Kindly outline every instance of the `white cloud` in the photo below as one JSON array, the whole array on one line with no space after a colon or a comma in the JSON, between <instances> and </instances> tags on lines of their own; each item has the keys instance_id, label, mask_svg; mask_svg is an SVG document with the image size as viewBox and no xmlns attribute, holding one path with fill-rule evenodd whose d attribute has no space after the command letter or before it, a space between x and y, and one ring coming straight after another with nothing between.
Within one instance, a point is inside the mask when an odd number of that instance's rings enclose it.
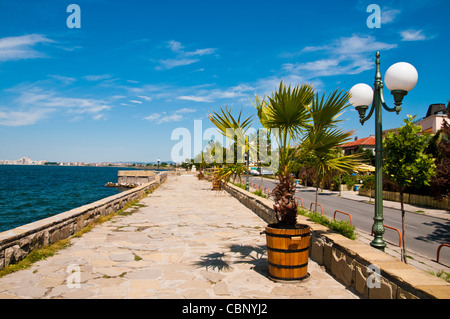
<instances>
[{"instance_id":1,"label":"white cloud","mask_svg":"<svg viewBox=\"0 0 450 319\"><path fill-rule=\"evenodd\" d=\"M1 111L0 109L0 125L7 126L15 126L13 127L21 126L25 126L34 124L40 120L44 119L48 113L53 111L50 109L32 109L34 110L20 111L9 111L11 110Z\"/></svg>"},{"instance_id":2,"label":"white cloud","mask_svg":"<svg viewBox=\"0 0 450 319\"><path fill-rule=\"evenodd\" d=\"M65 84L70 84L78 80L76 78L63 76L57 75L49 75L49 77L53 78Z\"/></svg>"},{"instance_id":3,"label":"white cloud","mask_svg":"<svg viewBox=\"0 0 450 319\"><path fill-rule=\"evenodd\" d=\"M161 115L157 113L153 113L155 114L152 114L144 118L146 120L153 121L158 119L162 116Z\"/></svg>"},{"instance_id":4,"label":"white cloud","mask_svg":"<svg viewBox=\"0 0 450 319\"><path fill-rule=\"evenodd\" d=\"M171 59L159 60L160 66L157 66L156 68L157 70L170 69L180 66L190 65L199 61L198 59L191 59L181 58L179 59Z\"/></svg>"},{"instance_id":5,"label":"white cloud","mask_svg":"<svg viewBox=\"0 0 450 319\"><path fill-rule=\"evenodd\" d=\"M184 118L182 114L196 112L196 110L194 109L187 108L183 108L175 111L171 114L167 116L165 112L161 113L154 113L144 118L146 120L160 124L172 122L176 122L180 121Z\"/></svg>"},{"instance_id":6,"label":"white cloud","mask_svg":"<svg viewBox=\"0 0 450 319\"><path fill-rule=\"evenodd\" d=\"M123 95L115 95L110 98L114 100L120 99L123 99L127 97Z\"/></svg>"},{"instance_id":7,"label":"white cloud","mask_svg":"<svg viewBox=\"0 0 450 319\"><path fill-rule=\"evenodd\" d=\"M82 114L85 113L98 113L105 110L109 110L111 107L105 101L96 99L71 98L65 97L59 97L52 94L49 99L43 100L38 100L38 105L46 107L56 108L61 109L68 109L70 112Z\"/></svg>"},{"instance_id":8,"label":"white cloud","mask_svg":"<svg viewBox=\"0 0 450 319\"><path fill-rule=\"evenodd\" d=\"M181 96L177 99L184 100L198 102L212 102L212 100L210 98L202 96Z\"/></svg>"},{"instance_id":9,"label":"white cloud","mask_svg":"<svg viewBox=\"0 0 450 319\"><path fill-rule=\"evenodd\" d=\"M93 116L94 121L95 120L99 120L103 118L104 118L104 114L103 113L99 113L99 114Z\"/></svg>"},{"instance_id":10,"label":"white cloud","mask_svg":"<svg viewBox=\"0 0 450 319\"><path fill-rule=\"evenodd\" d=\"M180 44L182 43L172 40L168 42L168 49L169 47L171 51L176 52L180 52L185 47Z\"/></svg>"},{"instance_id":11,"label":"white cloud","mask_svg":"<svg viewBox=\"0 0 450 319\"><path fill-rule=\"evenodd\" d=\"M38 58L42 58L48 56L42 52L36 51L33 47L39 44L55 42L55 41L49 39L42 35L38 34L31 34L22 36L1 38L0 41L0 62L16 60Z\"/></svg>"},{"instance_id":12,"label":"white cloud","mask_svg":"<svg viewBox=\"0 0 450 319\"><path fill-rule=\"evenodd\" d=\"M321 76L329 76L347 74L358 74L364 71L372 69L374 66L373 60L368 58L368 53L374 53L381 50L385 51L393 49L398 45L378 41L372 36L367 36L353 35L350 37L342 37L334 41L330 44L326 44L322 46L309 46L304 48L299 55L310 53L317 55L323 55L327 56L308 62L303 62L287 63L282 66L284 70L294 74L301 74L304 78L309 79L315 78Z\"/></svg>"},{"instance_id":13,"label":"white cloud","mask_svg":"<svg viewBox=\"0 0 450 319\"><path fill-rule=\"evenodd\" d=\"M133 100L129 100L130 103L141 104L142 104L142 101Z\"/></svg>"},{"instance_id":14,"label":"white cloud","mask_svg":"<svg viewBox=\"0 0 450 319\"><path fill-rule=\"evenodd\" d=\"M253 93L256 89L254 87L248 84L241 84L236 86L225 89L205 89L197 90L194 94L188 95L184 95L177 97L177 99L190 101L197 102L213 102L217 100L224 99L237 99L245 97L251 92Z\"/></svg>"},{"instance_id":15,"label":"white cloud","mask_svg":"<svg viewBox=\"0 0 450 319\"><path fill-rule=\"evenodd\" d=\"M213 48L207 48L205 49L197 49L196 51L190 52L184 52L185 56L201 56L214 54L213 53L217 50Z\"/></svg>"},{"instance_id":16,"label":"white cloud","mask_svg":"<svg viewBox=\"0 0 450 319\"><path fill-rule=\"evenodd\" d=\"M138 97L147 101L151 101L153 99L150 97L142 95L138 95Z\"/></svg>"},{"instance_id":17,"label":"white cloud","mask_svg":"<svg viewBox=\"0 0 450 319\"><path fill-rule=\"evenodd\" d=\"M171 69L176 67L189 65L201 61L191 57L199 57L213 54L217 50L214 48L210 48L198 49L194 51L184 51L184 46L179 42L172 40L168 42L167 46L176 56L175 58L167 59L161 59L158 61L159 65L154 69L159 70L164 70Z\"/></svg>"},{"instance_id":18,"label":"white cloud","mask_svg":"<svg viewBox=\"0 0 450 319\"><path fill-rule=\"evenodd\" d=\"M315 88L319 88L324 84L319 80L315 79L311 80L304 77L296 74L291 73L283 76L272 76L260 79L253 83L255 92L256 93L261 96L271 96L273 92L279 89L280 84L281 80L287 85L295 86L300 84L307 83L312 84Z\"/></svg>"},{"instance_id":19,"label":"white cloud","mask_svg":"<svg viewBox=\"0 0 450 319\"><path fill-rule=\"evenodd\" d=\"M421 41L429 39L423 34L423 30L415 30L409 29L411 30L406 30L401 32L402 41Z\"/></svg>"},{"instance_id":20,"label":"white cloud","mask_svg":"<svg viewBox=\"0 0 450 319\"><path fill-rule=\"evenodd\" d=\"M8 105L0 105L0 125L17 126L21 126L34 124L40 120L53 114L89 114L95 119L101 118L104 114L104 112L109 110L113 107L106 101L101 99L80 98L66 97L53 91L47 90L31 85L24 85L8 90L19 95L9 102Z\"/></svg>"},{"instance_id":21,"label":"white cloud","mask_svg":"<svg viewBox=\"0 0 450 319\"><path fill-rule=\"evenodd\" d=\"M192 113L198 111L195 109L187 108L183 108L178 110L174 111L177 113Z\"/></svg>"},{"instance_id":22,"label":"white cloud","mask_svg":"<svg viewBox=\"0 0 450 319\"><path fill-rule=\"evenodd\" d=\"M84 80L85 79L88 81L99 81L112 78L112 76L108 74L104 74L100 75L90 75L84 76Z\"/></svg>"},{"instance_id":23,"label":"white cloud","mask_svg":"<svg viewBox=\"0 0 450 319\"><path fill-rule=\"evenodd\" d=\"M160 118L157 122L157 124L160 124L170 122L175 122L180 121L184 118L183 117L181 114L175 113L173 114L168 116L164 116Z\"/></svg>"},{"instance_id":24,"label":"white cloud","mask_svg":"<svg viewBox=\"0 0 450 319\"><path fill-rule=\"evenodd\" d=\"M401 12L400 10L388 8L389 7L386 7L381 10L381 23L384 24L392 23L395 19Z\"/></svg>"},{"instance_id":25,"label":"white cloud","mask_svg":"<svg viewBox=\"0 0 450 319\"><path fill-rule=\"evenodd\" d=\"M362 53L373 52L380 51L389 50L397 47L397 44L391 44L377 41L374 36L365 36L353 35L350 37L343 37L338 40L331 46L331 50L336 50L336 52L342 55L346 55L347 54L352 55Z\"/></svg>"}]
</instances>

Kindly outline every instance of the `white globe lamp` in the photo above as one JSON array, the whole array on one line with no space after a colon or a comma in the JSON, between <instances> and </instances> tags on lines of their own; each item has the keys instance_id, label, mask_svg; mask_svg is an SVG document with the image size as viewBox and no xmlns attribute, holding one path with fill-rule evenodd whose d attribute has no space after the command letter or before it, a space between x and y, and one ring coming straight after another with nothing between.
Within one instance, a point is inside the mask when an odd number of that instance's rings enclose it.
<instances>
[{"instance_id":1,"label":"white globe lamp","mask_svg":"<svg viewBox=\"0 0 450 319\"><path fill-rule=\"evenodd\" d=\"M361 119L363 119L368 108L373 102L373 97L374 93L372 88L369 85L362 83L357 84L350 89L350 97L349 101L356 109L359 113Z\"/></svg>"},{"instance_id":2,"label":"white globe lamp","mask_svg":"<svg viewBox=\"0 0 450 319\"><path fill-rule=\"evenodd\" d=\"M400 106L405 95L415 87L418 81L418 73L414 66L408 63L404 62L400 62L393 65L386 71L385 78L385 83L387 87L391 92L394 97L395 103L396 106Z\"/></svg>"}]
</instances>

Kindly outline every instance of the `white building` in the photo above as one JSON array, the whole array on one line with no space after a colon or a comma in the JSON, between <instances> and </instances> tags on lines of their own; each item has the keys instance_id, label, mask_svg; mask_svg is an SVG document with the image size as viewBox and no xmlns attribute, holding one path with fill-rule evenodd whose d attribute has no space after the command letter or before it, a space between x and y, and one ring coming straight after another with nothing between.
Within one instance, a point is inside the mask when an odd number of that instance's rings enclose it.
<instances>
[{"instance_id":1,"label":"white building","mask_svg":"<svg viewBox=\"0 0 450 319\"><path fill-rule=\"evenodd\" d=\"M450 124L447 114L447 109L444 104L433 104L429 106L429 108L426 117L421 119L417 122L415 124L422 127L422 131L427 133L434 134L441 129L444 122L445 121ZM450 101L449 104L450 107Z\"/></svg>"}]
</instances>

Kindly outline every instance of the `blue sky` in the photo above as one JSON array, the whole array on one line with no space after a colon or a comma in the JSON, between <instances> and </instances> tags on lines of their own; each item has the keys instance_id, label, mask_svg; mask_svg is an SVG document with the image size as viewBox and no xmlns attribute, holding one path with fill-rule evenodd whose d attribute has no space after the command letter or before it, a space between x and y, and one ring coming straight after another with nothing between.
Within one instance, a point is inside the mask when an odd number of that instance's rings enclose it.
<instances>
[{"instance_id":1,"label":"blue sky","mask_svg":"<svg viewBox=\"0 0 450 319\"><path fill-rule=\"evenodd\" d=\"M202 120L203 130L211 126L206 114L228 105L236 114L242 109L244 115L255 114L255 127L258 121L252 103L255 94L268 95L276 89L281 79L294 85L311 82L319 92L328 93L336 89L349 90L356 83L373 84L376 51L381 51L382 74L395 62L410 62L419 72L419 83L405 98L402 111L399 116L392 113L383 113L383 129L399 127L407 114L425 116L429 104L447 102L450 98L449 75L450 23L448 17L450 5L447 1L273 1L104 1L100 0L42 1L8 1L0 0L0 159L17 159L25 155L35 160L100 162L129 161L155 162L158 157L164 161L171 159L171 150L178 141L171 140L172 130L181 127L194 131L194 120ZM356 111L350 107L343 117L347 120L341 125L346 129L357 129L356 135L361 138L374 134L373 119L361 127ZM72 2L81 8L81 28L68 28L66 21L70 14L65 10ZM381 28L369 28L366 22L371 13L366 12L368 4L378 4L381 9ZM385 98L392 106L393 100L388 91Z\"/></svg>"}]
</instances>

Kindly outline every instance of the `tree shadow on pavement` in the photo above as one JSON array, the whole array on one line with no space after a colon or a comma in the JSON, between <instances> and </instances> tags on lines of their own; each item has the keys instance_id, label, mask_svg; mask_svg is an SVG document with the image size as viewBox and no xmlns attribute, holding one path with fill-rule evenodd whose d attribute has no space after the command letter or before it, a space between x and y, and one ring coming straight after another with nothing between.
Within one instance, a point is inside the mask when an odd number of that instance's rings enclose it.
<instances>
[{"instance_id":1,"label":"tree shadow on pavement","mask_svg":"<svg viewBox=\"0 0 450 319\"><path fill-rule=\"evenodd\" d=\"M223 260L224 256L225 258L225 253L215 252L214 253L208 254L200 257L201 260L195 263L196 266L200 268L206 267L206 271L210 269L220 271L226 271L231 269L231 267L229 263Z\"/></svg>"},{"instance_id":2,"label":"tree shadow on pavement","mask_svg":"<svg viewBox=\"0 0 450 319\"><path fill-rule=\"evenodd\" d=\"M196 262L195 265L200 268L205 267L207 271L210 269L218 271L228 271L232 268L232 264L248 264L252 266L249 268L264 276L268 276L268 266L266 252L266 245L252 246L254 245L246 245L230 244L227 252L215 252L200 257L200 261Z\"/></svg>"},{"instance_id":3,"label":"tree shadow on pavement","mask_svg":"<svg viewBox=\"0 0 450 319\"><path fill-rule=\"evenodd\" d=\"M431 233L424 236L417 236L416 239L428 242L449 243L450 241L450 221L445 221L439 222L433 221L424 223L424 225L430 226L434 226L434 231Z\"/></svg>"}]
</instances>

